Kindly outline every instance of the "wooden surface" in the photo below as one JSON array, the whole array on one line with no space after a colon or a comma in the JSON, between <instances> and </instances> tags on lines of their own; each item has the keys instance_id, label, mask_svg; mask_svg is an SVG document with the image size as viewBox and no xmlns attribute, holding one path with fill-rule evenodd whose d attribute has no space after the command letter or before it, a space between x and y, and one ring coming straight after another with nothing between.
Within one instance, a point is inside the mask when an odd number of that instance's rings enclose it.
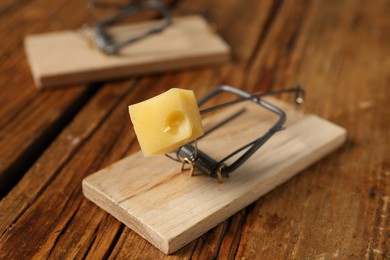
<instances>
[{"instance_id":1,"label":"wooden surface","mask_svg":"<svg viewBox=\"0 0 390 260\"><path fill-rule=\"evenodd\" d=\"M36 91L23 49L23 40L26 35L66 29L51 19L49 10L61 7L58 19L76 28L86 21L85 1L44 0L24 1L11 0L0 3L0 34L1 38L0 59L0 189L2 197L0 204L0 259L56 258L181 259L256 259L331 259L385 259L390 257L390 157L390 121L390 84L390 6L388 0L292 1L281 0L257 1L192 1L186 0L169 2L174 15L202 12L207 10L219 33L233 49L233 61L217 66L184 70L179 72L100 83L94 86L76 85L72 88L43 91ZM299 82L307 90L306 112L318 115L346 128L348 135L347 143L339 150L312 166L172 255L167 256L84 197L80 187L83 178L139 150L132 133L127 111L128 105L153 96L172 87L193 88L198 98L219 84L229 84L251 91L286 88ZM139 21L156 17L156 13L145 13L133 19Z\"/></svg>"},{"instance_id":2,"label":"wooden surface","mask_svg":"<svg viewBox=\"0 0 390 260\"><path fill-rule=\"evenodd\" d=\"M89 199L135 231L166 254L173 253L255 201L260 197L343 145L346 138L346 130L316 116L297 113L291 108L284 109L288 117L286 129L276 134L242 166L231 174L229 178L224 178L222 185L217 180L204 175L198 175L192 178L180 170L181 165L163 156L155 157L144 157L140 151L83 179L83 193ZM276 120L275 115L266 110L259 109L257 104L250 103L230 109L230 113L219 113L206 119L209 127L217 124L244 107L246 111L239 117L225 125L224 129L218 129L198 142L198 147L217 160L221 160L228 154L259 137L259 132L266 132ZM279 105L271 99L269 102L280 107L288 107Z\"/></svg>"},{"instance_id":3,"label":"wooden surface","mask_svg":"<svg viewBox=\"0 0 390 260\"><path fill-rule=\"evenodd\" d=\"M117 55L107 55L89 45L85 34L83 37L81 31L69 30L28 36L25 40L25 50L36 85L40 88L63 86L78 83L88 83L118 78L191 68L196 66L213 64L228 61L230 54L230 48L216 33L212 31L210 26L202 16L194 15L171 19L173 24L161 33L155 34L133 44L121 48ZM139 35L153 27L161 26L162 21L150 21L131 25L115 26L109 30L110 35L118 42Z\"/></svg>"}]
</instances>

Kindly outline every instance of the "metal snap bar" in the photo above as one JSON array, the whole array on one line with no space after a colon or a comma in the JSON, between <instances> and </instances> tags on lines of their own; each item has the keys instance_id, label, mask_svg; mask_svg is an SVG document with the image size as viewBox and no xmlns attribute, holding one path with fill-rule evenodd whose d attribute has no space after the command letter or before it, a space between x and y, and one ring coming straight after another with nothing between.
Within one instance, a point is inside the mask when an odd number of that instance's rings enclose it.
<instances>
[{"instance_id":1,"label":"metal snap bar","mask_svg":"<svg viewBox=\"0 0 390 260\"><path fill-rule=\"evenodd\" d=\"M242 90L229 86L224 85L213 90L198 101L199 107L215 96L223 92L231 93L240 96L239 99L209 108L200 111L201 115L227 107L245 101L250 101L274 113L280 117L275 124L265 133L258 138L244 145L228 155L221 160L217 161L207 154L198 149L196 145L188 144L182 146L175 150L176 158L168 154L165 155L173 160L184 163L190 163L192 168L196 169L205 174L218 179L218 183L222 183L223 177L226 177L237 169L244 163L278 131L282 130L286 119L286 113L281 109L262 99L265 96L273 95L292 92L296 94L295 102L300 105L304 99L304 90L299 86L283 90L251 94ZM208 130L201 138L235 118L245 111L244 110L240 110ZM229 165L226 164L226 161L239 153L243 153L234 162Z\"/></svg>"},{"instance_id":2,"label":"metal snap bar","mask_svg":"<svg viewBox=\"0 0 390 260\"><path fill-rule=\"evenodd\" d=\"M171 25L171 18L168 10L163 4L158 1L148 1L144 2L140 1L136 1L138 2L129 5L121 6L121 10L116 13L115 14L95 23L93 26L93 28L95 35L95 44L97 48L106 54L112 55L117 53L123 47L145 38L153 34L161 32L169 26ZM130 37L121 41L114 41L112 36L108 33L107 28L109 26L120 21L133 14L140 11L146 10L148 9L153 9L159 11L164 21L161 25L153 27L138 35ZM108 4L101 4L90 1L89 5L90 9L94 10L95 8L100 6L104 7L111 6Z\"/></svg>"}]
</instances>

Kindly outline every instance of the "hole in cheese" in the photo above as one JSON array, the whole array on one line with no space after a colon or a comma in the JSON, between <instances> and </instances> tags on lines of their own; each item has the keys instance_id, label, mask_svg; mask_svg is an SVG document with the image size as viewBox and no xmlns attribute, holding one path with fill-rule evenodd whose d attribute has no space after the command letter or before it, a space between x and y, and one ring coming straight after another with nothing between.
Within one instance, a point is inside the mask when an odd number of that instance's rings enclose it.
<instances>
[{"instance_id":1,"label":"hole in cheese","mask_svg":"<svg viewBox=\"0 0 390 260\"><path fill-rule=\"evenodd\" d=\"M175 136L182 131L183 131L184 128L188 127L188 121L186 117L182 111L174 111L170 113L166 116L163 132L173 136Z\"/></svg>"}]
</instances>

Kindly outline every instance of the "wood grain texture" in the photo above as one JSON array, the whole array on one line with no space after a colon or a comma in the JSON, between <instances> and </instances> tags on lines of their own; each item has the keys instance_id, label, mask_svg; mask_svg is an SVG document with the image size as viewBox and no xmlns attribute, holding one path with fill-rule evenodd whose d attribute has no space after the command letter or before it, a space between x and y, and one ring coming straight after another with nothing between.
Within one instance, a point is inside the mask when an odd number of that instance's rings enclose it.
<instances>
[{"instance_id":1,"label":"wood grain texture","mask_svg":"<svg viewBox=\"0 0 390 260\"><path fill-rule=\"evenodd\" d=\"M26 34L39 32L56 28L52 23L48 23L47 19L37 19L37 17L47 15L46 7L50 1L39 1L22 4L16 4L19 8L4 8L8 13L0 16L0 33L2 40L0 54L1 61L0 66L0 140L1 153L0 160L0 197L4 196L12 188L28 169L40 154L58 134L61 130L71 119L88 99L93 95L94 91L88 88L72 88L59 92L38 92L33 86L26 59L23 53L23 38ZM68 6L74 8L80 7L76 1ZM70 23L78 18L71 17ZM14 29L17 23L18 28Z\"/></svg>"},{"instance_id":2,"label":"wood grain texture","mask_svg":"<svg viewBox=\"0 0 390 260\"><path fill-rule=\"evenodd\" d=\"M197 66L228 61L230 54L230 48L217 34L213 33L207 22L203 17L194 15L185 17L173 18L170 26L160 33L151 35L145 39L123 47L117 55L108 55L104 54L96 48L89 47L87 40L81 36L81 32L68 31L28 36L25 41L25 49L36 85L40 88L47 87L62 86L71 84L93 82L130 76L162 72L189 68ZM149 29L160 25L164 21L153 21L130 25L117 26L110 28L109 32L114 40L119 42L141 34Z\"/></svg>"},{"instance_id":3,"label":"wood grain texture","mask_svg":"<svg viewBox=\"0 0 390 260\"><path fill-rule=\"evenodd\" d=\"M0 197L4 197L9 191L20 179L44 150L82 107L94 94L99 84L92 86L72 85L70 88L55 92L47 91L37 91L34 86L23 49L23 40L26 35L41 33L45 31L57 31L79 26L86 21L88 10L83 2L72 1L59 1L53 6L50 1L40 0L27 3L11 2L2 9L7 13L0 17L0 34L3 39L0 54L1 61L0 66L0 105L0 145L1 149L0 164ZM67 13L71 13L78 9L78 15L68 17ZM145 14L143 18L153 17L153 15ZM15 31L15 24L19 25Z\"/></svg>"},{"instance_id":4,"label":"wood grain texture","mask_svg":"<svg viewBox=\"0 0 390 260\"><path fill-rule=\"evenodd\" d=\"M86 16L82 15L85 5L82 1L59 1L36 0L28 2L10 1L1 4L0 29L2 44L0 51L0 125L4 126L16 118L22 123L30 116L22 111L38 109L42 112L11 139L13 127L1 132L2 143L9 141L6 150L0 147L0 154L19 154L20 147L11 143L19 138L21 143L43 140L39 149L32 148L28 154L35 156L30 160L19 160L20 156L15 156L11 161L0 158L4 164L19 163L23 168L8 194L0 203L1 229L0 242L0 258L13 259L36 258L149 259L324 259L387 259L390 255L390 222L389 201L390 191L389 140L390 62L390 25L389 20L390 6L387 0L300 1L236 1L232 0L200 1L183 0L171 2L172 14L181 15L207 11L210 23L215 24L219 33L232 47L234 60L224 65L180 71L126 81L114 81L86 95L87 102L79 102L76 97L84 96L85 89L73 88L39 92L35 90L26 59L23 54L23 39L25 35L76 28L85 22ZM128 228L83 197L80 184L83 178L139 150L131 131L126 109L128 105L156 95L172 87L192 88L198 98L219 84L229 84L250 91L284 88L300 82L307 90L306 111L318 115L346 128L348 132L347 144L341 149L310 167L189 244L172 255L166 256ZM59 124L51 139L46 139L41 130L29 131L42 118L61 118L64 109L54 109L56 102L48 101L52 95L78 106L67 122ZM62 6L58 16L70 26L60 26L57 22L47 18L50 9ZM66 133L80 133L82 141L72 146ZM155 17L155 13L133 17L136 22ZM230 97L220 96L211 106ZM97 116L91 112L99 106Z\"/></svg>"},{"instance_id":5,"label":"wood grain texture","mask_svg":"<svg viewBox=\"0 0 390 260\"><path fill-rule=\"evenodd\" d=\"M0 233L5 232L6 227L12 224L17 218L40 193L45 189L48 182L58 174L58 169L64 166L69 159L83 144L96 129L100 125L102 120L109 115L109 114L126 94L130 91L133 82L127 82L129 83L116 86L107 86L103 88L95 95L94 99L83 108L78 117L73 120L72 124L69 128L65 128L50 147L59 147L53 150L49 149L51 153L44 153L34 166L24 176L17 187L13 189L11 193L0 202L1 206L7 214L0 213ZM42 168L42 160L54 162ZM24 195L26 189L30 190L28 196ZM32 183L30 178L35 180Z\"/></svg>"},{"instance_id":6,"label":"wood grain texture","mask_svg":"<svg viewBox=\"0 0 390 260\"><path fill-rule=\"evenodd\" d=\"M246 206L299 172L341 146L347 137L345 129L312 115L303 115L292 112L290 107L286 111L288 119L285 130L277 134L242 166L225 179L223 184L218 184L215 179L203 175L191 178L179 170L181 165L162 156L148 158L139 152L116 163L90 176L83 180L83 192L86 197L124 223L166 254L173 253ZM217 130L198 143L198 147L216 160L220 160L241 146L259 137L259 133L267 131L275 118L269 111L259 111L259 106L254 104L238 105L235 110L241 110L243 106L246 110L240 117L229 123L222 129ZM229 115L219 113L208 119L206 125L212 126L217 124ZM275 100L268 100L273 105ZM230 114L235 111L230 108Z\"/></svg>"}]
</instances>

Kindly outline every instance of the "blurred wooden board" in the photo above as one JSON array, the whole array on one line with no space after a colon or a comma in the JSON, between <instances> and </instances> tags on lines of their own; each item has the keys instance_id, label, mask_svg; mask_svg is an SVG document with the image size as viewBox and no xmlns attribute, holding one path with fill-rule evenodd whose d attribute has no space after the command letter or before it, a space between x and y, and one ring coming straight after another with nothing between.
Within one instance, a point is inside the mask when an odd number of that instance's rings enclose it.
<instances>
[{"instance_id":1,"label":"blurred wooden board","mask_svg":"<svg viewBox=\"0 0 390 260\"><path fill-rule=\"evenodd\" d=\"M146 158L139 152L116 163L88 177L83 180L83 191L85 196L128 226L165 253L169 254L179 249L260 197L343 144L346 138L346 131L342 128L314 115L305 115L296 112L281 102L271 101L288 110L288 120L285 130L278 132L248 161L221 184L217 183L216 179L201 175L190 177L186 173L180 172L180 165L163 156L159 157ZM253 104L248 104L246 113L228 124L224 128L214 132L199 144L200 149L219 160L229 153L266 131L276 119L273 114ZM204 123L206 127L218 122L230 111L223 114L217 114L207 119Z\"/></svg>"},{"instance_id":2,"label":"blurred wooden board","mask_svg":"<svg viewBox=\"0 0 390 260\"><path fill-rule=\"evenodd\" d=\"M87 40L80 32L73 30L28 36L25 40L25 49L35 83L37 87L48 87L61 86L69 84L91 82L129 76L161 72L226 61L229 60L230 48L218 35L211 30L203 17L199 16L188 16L173 19L173 23L161 33L155 34L121 49L118 55L106 55L88 45ZM137 35L163 21L151 21L134 25L111 27L110 32L114 39L123 39L133 35Z\"/></svg>"}]
</instances>

